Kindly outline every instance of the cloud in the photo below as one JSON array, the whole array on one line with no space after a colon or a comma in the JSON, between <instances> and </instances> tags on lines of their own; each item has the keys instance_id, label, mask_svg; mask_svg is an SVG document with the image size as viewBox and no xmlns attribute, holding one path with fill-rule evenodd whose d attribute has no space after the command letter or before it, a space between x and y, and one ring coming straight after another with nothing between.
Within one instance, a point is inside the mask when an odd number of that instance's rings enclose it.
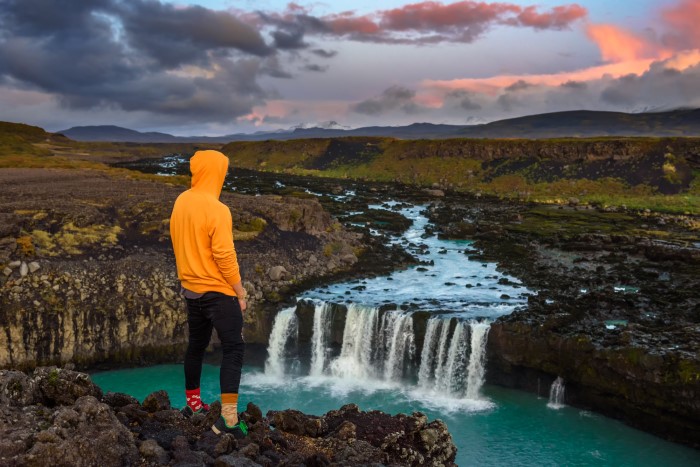
<instances>
[{"instance_id":1,"label":"cloud","mask_svg":"<svg viewBox=\"0 0 700 467\"><path fill-rule=\"evenodd\" d=\"M261 73L274 78L287 79L293 78L293 75L287 71L283 69L282 65L279 60L277 56L271 56L266 59L262 61L260 71Z\"/></svg>"},{"instance_id":2,"label":"cloud","mask_svg":"<svg viewBox=\"0 0 700 467\"><path fill-rule=\"evenodd\" d=\"M475 100L474 94L464 90L455 90L447 93L444 97L444 102L443 106L448 107L457 107L462 110L472 111L479 110L483 107Z\"/></svg>"},{"instance_id":3,"label":"cloud","mask_svg":"<svg viewBox=\"0 0 700 467\"><path fill-rule=\"evenodd\" d=\"M133 0L113 1L111 7L106 10L107 14L113 14L121 23L124 33L125 39L132 48L151 57L162 65L173 67L185 63L207 61L207 52L219 50L226 51L234 50L258 56L268 56L275 50L266 44L259 31L225 11L213 11L199 6L177 7L157 1Z\"/></svg>"},{"instance_id":4,"label":"cloud","mask_svg":"<svg viewBox=\"0 0 700 467\"><path fill-rule=\"evenodd\" d=\"M351 110L358 113L375 116L389 112L398 110L404 113L413 114L421 111L423 108L414 101L416 95L415 91L409 89L398 85L394 85L384 91L381 95L376 98L365 100L351 106Z\"/></svg>"},{"instance_id":5,"label":"cloud","mask_svg":"<svg viewBox=\"0 0 700 467\"><path fill-rule=\"evenodd\" d=\"M579 81L575 81L571 80L561 84L560 87L563 88L573 90L583 90L587 88L588 87L587 83Z\"/></svg>"},{"instance_id":6,"label":"cloud","mask_svg":"<svg viewBox=\"0 0 700 467\"><path fill-rule=\"evenodd\" d=\"M551 11L544 13L539 13L534 6L525 7L517 16L517 22L519 25L532 27L536 29L553 29L558 30L568 28L573 23L587 16L587 10L579 5L573 3L572 5L558 6L554 7Z\"/></svg>"},{"instance_id":7,"label":"cloud","mask_svg":"<svg viewBox=\"0 0 700 467\"><path fill-rule=\"evenodd\" d=\"M663 44L675 50L700 49L700 28L697 27L700 22L700 3L696 0L682 0L675 6L664 9L661 14L662 18L668 26L667 31L662 38Z\"/></svg>"},{"instance_id":8,"label":"cloud","mask_svg":"<svg viewBox=\"0 0 700 467\"><path fill-rule=\"evenodd\" d=\"M615 63L653 57L659 55L659 50L656 45L645 40L632 33L614 25L606 24L591 24L586 27L586 33L599 47L604 61Z\"/></svg>"},{"instance_id":9,"label":"cloud","mask_svg":"<svg viewBox=\"0 0 700 467\"><path fill-rule=\"evenodd\" d=\"M303 67L303 69L307 71L318 72L324 72L328 70L328 66L323 66L316 64L308 64Z\"/></svg>"},{"instance_id":10,"label":"cloud","mask_svg":"<svg viewBox=\"0 0 700 467\"><path fill-rule=\"evenodd\" d=\"M331 58L337 55L337 51L328 50L322 49L315 49L310 51L312 52L312 53L320 57L325 58Z\"/></svg>"},{"instance_id":11,"label":"cloud","mask_svg":"<svg viewBox=\"0 0 700 467\"><path fill-rule=\"evenodd\" d=\"M318 17L313 17L307 9L290 8L284 13L261 13L261 18L266 24L282 28L294 27L308 35L321 35L343 37L350 40L383 43L427 44L445 42L472 42L492 27L502 25L517 27L528 27L540 30L547 29L559 30L569 28L574 23L586 17L588 10L576 4L557 6L547 11L540 11L534 6L523 7L513 3L490 3L470 1L459 1L447 4L433 1L425 1L387 10L380 10L364 15L357 15L352 11Z\"/></svg>"},{"instance_id":12,"label":"cloud","mask_svg":"<svg viewBox=\"0 0 700 467\"><path fill-rule=\"evenodd\" d=\"M177 7L156 1L134 0L76 0L70 2L70 8L62 8L48 0L0 0L0 81L8 86L47 93L67 109L110 109L170 116L185 122L202 119L212 122L227 121L244 114L269 96L270 92L262 89L257 80L263 74L280 77L288 77L274 57L272 46L268 46L259 32L227 12L217 12L200 7Z\"/></svg>"},{"instance_id":13,"label":"cloud","mask_svg":"<svg viewBox=\"0 0 700 467\"><path fill-rule=\"evenodd\" d=\"M696 52L683 53L666 60L655 62L645 73L638 75L628 75L614 80L607 85L601 93L601 99L605 102L616 105L633 106L642 103L652 108L669 108L685 106L700 106L700 53Z\"/></svg>"},{"instance_id":14,"label":"cloud","mask_svg":"<svg viewBox=\"0 0 700 467\"><path fill-rule=\"evenodd\" d=\"M532 87L534 86L523 79L520 79L515 82L509 86L505 87L505 91L515 92L527 89Z\"/></svg>"}]
</instances>

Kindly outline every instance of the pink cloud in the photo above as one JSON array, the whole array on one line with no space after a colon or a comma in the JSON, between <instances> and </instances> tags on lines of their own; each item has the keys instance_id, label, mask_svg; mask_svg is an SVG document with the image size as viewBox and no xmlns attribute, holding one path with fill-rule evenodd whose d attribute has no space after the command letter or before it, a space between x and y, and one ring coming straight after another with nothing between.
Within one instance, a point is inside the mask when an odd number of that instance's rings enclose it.
<instances>
[{"instance_id":1,"label":"pink cloud","mask_svg":"<svg viewBox=\"0 0 700 467\"><path fill-rule=\"evenodd\" d=\"M663 38L664 44L677 50L690 49L696 49L700 48L700 1L696 0L681 0L678 5L663 10L661 14L662 19L667 23L669 31Z\"/></svg>"},{"instance_id":2,"label":"pink cloud","mask_svg":"<svg viewBox=\"0 0 700 467\"><path fill-rule=\"evenodd\" d=\"M525 7L511 3L492 3L472 1L459 1L447 4L435 1L424 1L386 10L378 10L370 14L360 16L351 11L319 17L310 16L310 12L291 2L284 14L267 13L260 16L270 24L289 28L296 26L304 30L306 34L328 34L338 36L349 36L356 40L392 43L470 42L492 26L503 25L518 27L531 27L537 29L562 29L567 28L587 15L587 9L577 4L557 6L547 11L539 11L537 6Z\"/></svg>"},{"instance_id":3,"label":"pink cloud","mask_svg":"<svg viewBox=\"0 0 700 467\"><path fill-rule=\"evenodd\" d=\"M324 18L324 19L334 34L343 35L355 33L372 35L381 32L380 27L367 16L358 17L354 17L346 15L335 15Z\"/></svg>"},{"instance_id":4,"label":"pink cloud","mask_svg":"<svg viewBox=\"0 0 700 467\"><path fill-rule=\"evenodd\" d=\"M545 13L538 13L535 7L531 6L525 8L517 17L520 24L538 29L563 29L569 27L573 22L586 17L587 13L586 9L576 4L560 6L554 7L551 12Z\"/></svg>"},{"instance_id":5,"label":"pink cloud","mask_svg":"<svg viewBox=\"0 0 700 467\"><path fill-rule=\"evenodd\" d=\"M420 3L410 4L399 8L383 11L379 13L381 24L384 29L397 31L416 30L440 31L445 28L471 26L491 23L497 20L507 13L519 13L522 9L517 5L501 3L495 3L491 4L478 2L466 1L457 2L447 5L437 2L428 1Z\"/></svg>"},{"instance_id":6,"label":"pink cloud","mask_svg":"<svg viewBox=\"0 0 700 467\"><path fill-rule=\"evenodd\" d=\"M604 76L615 78L631 74L640 74L648 70L653 61L652 59L642 59L620 63L616 63L583 69L576 71L550 74L530 75L502 75L485 78L473 78L449 80L424 80L421 85L430 90L441 90L445 91L464 90L493 96L499 94L506 88L514 85L522 81L532 86L559 86L569 82L584 82L599 79Z\"/></svg>"},{"instance_id":7,"label":"pink cloud","mask_svg":"<svg viewBox=\"0 0 700 467\"><path fill-rule=\"evenodd\" d=\"M603 60L610 62L618 62L635 60L657 54L656 46L617 26L608 24L589 24L586 28L586 33L599 47Z\"/></svg>"}]
</instances>

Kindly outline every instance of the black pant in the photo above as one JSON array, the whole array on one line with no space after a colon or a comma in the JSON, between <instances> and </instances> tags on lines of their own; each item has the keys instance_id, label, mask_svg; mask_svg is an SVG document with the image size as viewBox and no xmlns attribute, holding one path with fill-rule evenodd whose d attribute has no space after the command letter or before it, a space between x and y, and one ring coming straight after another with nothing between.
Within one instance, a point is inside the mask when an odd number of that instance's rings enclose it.
<instances>
[{"instance_id":1,"label":"black pant","mask_svg":"<svg viewBox=\"0 0 700 467\"><path fill-rule=\"evenodd\" d=\"M215 328L222 344L223 356L220 371L220 381L221 393L238 393L241 375L245 346L242 335L242 313L238 299L218 292L209 292L196 299L187 299L189 334L189 341L184 364L186 390L199 389L202 366L203 356L211 338L212 328Z\"/></svg>"}]
</instances>

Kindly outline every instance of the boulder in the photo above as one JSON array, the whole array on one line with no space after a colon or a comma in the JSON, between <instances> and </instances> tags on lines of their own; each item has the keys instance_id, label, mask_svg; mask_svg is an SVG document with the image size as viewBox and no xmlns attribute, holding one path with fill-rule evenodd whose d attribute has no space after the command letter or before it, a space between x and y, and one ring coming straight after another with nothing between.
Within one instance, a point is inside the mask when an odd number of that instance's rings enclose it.
<instances>
[{"instance_id":1,"label":"boulder","mask_svg":"<svg viewBox=\"0 0 700 467\"><path fill-rule=\"evenodd\" d=\"M271 280L275 281L279 281L281 280L289 274L287 270L282 266L273 266L275 267L271 267L268 271L268 275Z\"/></svg>"}]
</instances>

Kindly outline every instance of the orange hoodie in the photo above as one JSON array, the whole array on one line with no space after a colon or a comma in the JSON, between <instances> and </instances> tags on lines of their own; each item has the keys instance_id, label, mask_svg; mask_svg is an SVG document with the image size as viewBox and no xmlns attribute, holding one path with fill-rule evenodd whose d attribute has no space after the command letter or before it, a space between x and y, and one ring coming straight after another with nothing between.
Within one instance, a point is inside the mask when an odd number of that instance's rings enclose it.
<instances>
[{"instance_id":1,"label":"orange hoodie","mask_svg":"<svg viewBox=\"0 0 700 467\"><path fill-rule=\"evenodd\" d=\"M170 233L176 259L178 276L184 288L196 293L219 292L231 296L236 296L233 286L241 281L232 232L232 219L230 209L218 200L229 165L229 159L220 152L212 150L196 151L190 162L190 168L192 175L192 188L180 194L174 205L170 221Z\"/></svg>"}]
</instances>

